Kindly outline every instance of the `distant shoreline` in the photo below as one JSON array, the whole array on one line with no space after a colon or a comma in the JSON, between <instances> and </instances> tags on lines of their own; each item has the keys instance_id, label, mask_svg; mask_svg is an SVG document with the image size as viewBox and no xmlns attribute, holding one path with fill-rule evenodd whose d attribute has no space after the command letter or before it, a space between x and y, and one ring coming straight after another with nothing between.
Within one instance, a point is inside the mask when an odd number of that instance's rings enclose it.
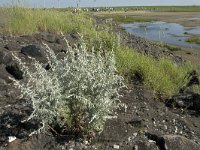
<instances>
[{"instance_id":1,"label":"distant shoreline","mask_svg":"<svg viewBox=\"0 0 200 150\"><path fill-rule=\"evenodd\" d=\"M179 8L177 7L181 8L196 7L200 7L200 3L199 5L129 5L131 6L125 5L118 5L114 6L110 5L99 6L101 5L97 6L96 5L92 6L79 6L79 8L103 8L107 7L118 8L128 8L143 7L153 7L160 8L158 7L163 8L163 7L167 8L174 7ZM56 6L50 6L44 7L44 5L43 4L37 5L26 4L25 6L27 7L28 6L31 8L47 8L47 9L49 8L64 9L77 8L77 4L73 6L60 7ZM8 4L0 4L0 8L3 7L7 6L11 6L14 4L10 4L6 3ZM59 5L62 6L64 5Z\"/></svg>"}]
</instances>

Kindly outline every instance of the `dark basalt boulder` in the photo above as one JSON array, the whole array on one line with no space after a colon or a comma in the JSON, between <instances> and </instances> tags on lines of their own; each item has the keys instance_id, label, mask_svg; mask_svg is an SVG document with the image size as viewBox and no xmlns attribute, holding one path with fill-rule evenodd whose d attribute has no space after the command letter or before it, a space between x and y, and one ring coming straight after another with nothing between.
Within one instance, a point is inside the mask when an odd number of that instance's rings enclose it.
<instances>
[{"instance_id":1,"label":"dark basalt boulder","mask_svg":"<svg viewBox=\"0 0 200 150\"><path fill-rule=\"evenodd\" d=\"M20 51L21 49L21 45L20 47L19 43L15 42L10 42L4 46L4 48L10 51Z\"/></svg>"},{"instance_id":2,"label":"dark basalt boulder","mask_svg":"<svg viewBox=\"0 0 200 150\"><path fill-rule=\"evenodd\" d=\"M37 57L41 58L44 57L44 51L39 47L35 45L29 45L27 46L22 48L21 51L22 54L33 57L34 58L39 58Z\"/></svg>"},{"instance_id":3,"label":"dark basalt boulder","mask_svg":"<svg viewBox=\"0 0 200 150\"><path fill-rule=\"evenodd\" d=\"M13 63L14 64L10 64L6 66L6 68L7 72L11 74L15 79L19 80L23 79L23 73L19 68L17 64Z\"/></svg>"},{"instance_id":4,"label":"dark basalt boulder","mask_svg":"<svg viewBox=\"0 0 200 150\"><path fill-rule=\"evenodd\" d=\"M50 33L46 32L41 32L43 33L40 33L42 39L50 43L56 43L56 41L57 39L55 34Z\"/></svg>"},{"instance_id":5,"label":"dark basalt boulder","mask_svg":"<svg viewBox=\"0 0 200 150\"><path fill-rule=\"evenodd\" d=\"M166 105L172 107L184 108L193 110L198 111L200 111L200 93L197 93L193 92L192 87L195 85L200 85L200 83L199 76L195 70L193 70L187 74L185 78L187 78L188 81L185 86L184 86L180 89L179 94L175 95L168 101L167 101Z\"/></svg>"},{"instance_id":6,"label":"dark basalt boulder","mask_svg":"<svg viewBox=\"0 0 200 150\"><path fill-rule=\"evenodd\" d=\"M62 150L61 146L59 146L53 137L43 134L39 134L41 135L35 135L31 137L30 137L28 141L25 140L17 139L9 144L7 147L2 147L1 150Z\"/></svg>"},{"instance_id":7,"label":"dark basalt boulder","mask_svg":"<svg viewBox=\"0 0 200 150\"><path fill-rule=\"evenodd\" d=\"M4 64L5 65L12 61L12 57L10 52L3 48L4 49L0 49L0 64Z\"/></svg>"},{"instance_id":8,"label":"dark basalt boulder","mask_svg":"<svg viewBox=\"0 0 200 150\"><path fill-rule=\"evenodd\" d=\"M6 67L4 64L0 64L0 82L3 86L4 83L10 83L11 81L9 78L10 74L7 72Z\"/></svg>"},{"instance_id":9,"label":"dark basalt boulder","mask_svg":"<svg viewBox=\"0 0 200 150\"><path fill-rule=\"evenodd\" d=\"M155 143L151 143L144 141L137 141L133 147L132 149L135 150L160 150L156 144ZM126 148L129 149L130 149L130 147Z\"/></svg>"},{"instance_id":10,"label":"dark basalt boulder","mask_svg":"<svg viewBox=\"0 0 200 150\"><path fill-rule=\"evenodd\" d=\"M182 136L176 135L165 135L163 136L165 143L165 149L168 150L199 150L200 146L200 145L199 145L192 141Z\"/></svg>"},{"instance_id":11,"label":"dark basalt boulder","mask_svg":"<svg viewBox=\"0 0 200 150\"><path fill-rule=\"evenodd\" d=\"M167 101L166 105L167 103L167 106L181 108L185 108L193 110L200 111L200 94L191 92L192 93L185 93L174 96L168 101Z\"/></svg>"},{"instance_id":12,"label":"dark basalt boulder","mask_svg":"<svg viewBox=\"0 0 200 150\"><path fill-rule=\"evenodd\" d=\"M147 132L149 133L146 133L147 138L150 140L155 141L155 143L160 150L199 150L200 145L191 140L179 135L163 135L152 132Z\"/></svg>"}]
</instances>

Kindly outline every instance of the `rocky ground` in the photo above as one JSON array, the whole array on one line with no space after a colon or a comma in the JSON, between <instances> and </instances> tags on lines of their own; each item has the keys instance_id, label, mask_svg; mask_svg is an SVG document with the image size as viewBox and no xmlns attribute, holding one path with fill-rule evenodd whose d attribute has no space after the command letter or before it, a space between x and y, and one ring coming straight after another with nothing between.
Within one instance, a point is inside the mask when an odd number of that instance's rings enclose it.
<instances>
[{"instance_id":1,"label":"rocky ground","mask_svg":"<svg viewBox=\"0 0 200 150\"><path fill-rule=\"evenodd\" d=\"M61 136L61 135L42 134L29 136L31 132L38 128L38 122L34 120L27 122L23 122L32 111L30 104L25 100L20 98L19 93L13 86L9 77L14 77L19 80L23 79L22 73L14 61L13 61L11 53L17 54L22 59L29 63L28 56L34 57L40 61L46 62L43 53L42 41L46 43L61 57L66 50L65 43L62 37L48 33L39 33L29 36L14 37L4 36L0 36L0 150L54 150L67 149L71 150L80 149L95 149L110 150L114 149L127 150L200 150L200 95L196 93L191 93L184 89L181 94L174 96L167 104L155 98L151 90L144 87L141 81L136 77L134 77L127 90L122 91L123 96L121 99L123 103L127 104L127 110L118 110L118 115L114 116L106 122L105 128L103 132L90 140L91 139L82 140L78 138L72 138L65 135ZM156 58L164 55L168 55L173 58L177 62L182 62L181 58L176 56L166 48L162 48L155 44L147 41L141 38L137 38L133 36L124 36L124 39L131 45L139 51L150 54ZM72 45L78 41L78 34L68 34L66 37ZM192 84L193 83L198 84L199 81L194 72Z\"/></svg>"}]
</instances>

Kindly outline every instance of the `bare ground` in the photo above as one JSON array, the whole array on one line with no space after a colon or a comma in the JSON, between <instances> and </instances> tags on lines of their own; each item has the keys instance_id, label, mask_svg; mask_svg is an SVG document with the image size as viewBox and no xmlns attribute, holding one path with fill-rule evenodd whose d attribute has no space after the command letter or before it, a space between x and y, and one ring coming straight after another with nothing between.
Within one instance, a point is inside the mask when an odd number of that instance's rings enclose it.
<instances>
[{"instance_id":1,"label":"bare ground","mask_svg":"<svg viewBox=\"0 0 200 150\"><path fill-rule=\"evenodd\" d=\"M28 116L32 110L25 99L19 99L19 92L13 88L12 83L7 76L12 76L19 77L20 74L14 65L14 71L8 70L7 66L9 66L12 61L9 56L11 52L19 53L22 58L28 61L27 56L21 53L21 49L31 44L39 47L42 41L47 43L52 49L56 50L57 54L61 53L66 50L61 38L55 35L47 33L41 33L29 36L13 37L1 37L0 40L1 45L0 49L2 57L0 68L0 126L0 150L41 150L68 149L72 150L89 149L110 150L114 149L127 150L137 149L138 150L166 150L166 146L172 149L181 150L184 148L186 150L198 150L200 142L200 115L198 110L183 108L185 109L167 107L163 100L155 99L151 89L147 88L136 78L130 84L128 89L122 91L122 96L121 101L127 105L127 109L117 110L118 114L106 122L104 131L99 135L91 139L91 143L87 144L90 139L83 141L79 138L70 138L65 135L64 137L60 135L54 136L49 133L36 135L30 137L28 136L33 130L37 129L39 125L37 121L23 122L21 121L28 117ZM66 35L66 38L72 43L77 40L77 35ZM156 57L164 54L161 48L156 54L149 46L149 51ZM9 144L8 140L13 136L18 138ZM142 42L145 46L146 41ZM134 41L139 38L133 39L131 40ZM173 144L173 142L178 143L180 144ZM139 42L143 41L141 38Z\"/></svg>"}]
</instances>

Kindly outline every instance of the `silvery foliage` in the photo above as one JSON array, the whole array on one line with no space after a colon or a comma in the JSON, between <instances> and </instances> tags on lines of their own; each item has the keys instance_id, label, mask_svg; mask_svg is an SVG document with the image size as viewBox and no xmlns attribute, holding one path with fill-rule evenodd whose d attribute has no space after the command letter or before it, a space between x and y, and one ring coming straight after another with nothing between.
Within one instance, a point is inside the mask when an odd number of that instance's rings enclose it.
<instances>
[{"instance_id":1,"label":"silvery foliage","mask_svg":"<svg viewBox=\"0 0 200 150\"><path fill-rule=\"evenodd\" d=\"M33 111L28 119L39 119L43 125L39 131L43 131L47 129L50 124L58 123L61 125L71 128L81 126L86 131L102 131L105 121L107 116L113 113L113 110L120 107L119 94L119 90L124 86L122 77L118 76L116 72L115 61L113 52L108 53L103 55L101 51L95 53L94 51L88 52L88 51L83 41L79 47L71 48L66 40L68 49L63 59L58 59L55 53L45 44L46 53L50 70L46 70L42 64L34 59L32 59L32 63L33 67L29 68L21 59L14 55L15 58L20 65L23 72L24 72L25 82L15 80L15 84L21 91L23 97L31 100Z\"/></svg>"}]
</instances>

